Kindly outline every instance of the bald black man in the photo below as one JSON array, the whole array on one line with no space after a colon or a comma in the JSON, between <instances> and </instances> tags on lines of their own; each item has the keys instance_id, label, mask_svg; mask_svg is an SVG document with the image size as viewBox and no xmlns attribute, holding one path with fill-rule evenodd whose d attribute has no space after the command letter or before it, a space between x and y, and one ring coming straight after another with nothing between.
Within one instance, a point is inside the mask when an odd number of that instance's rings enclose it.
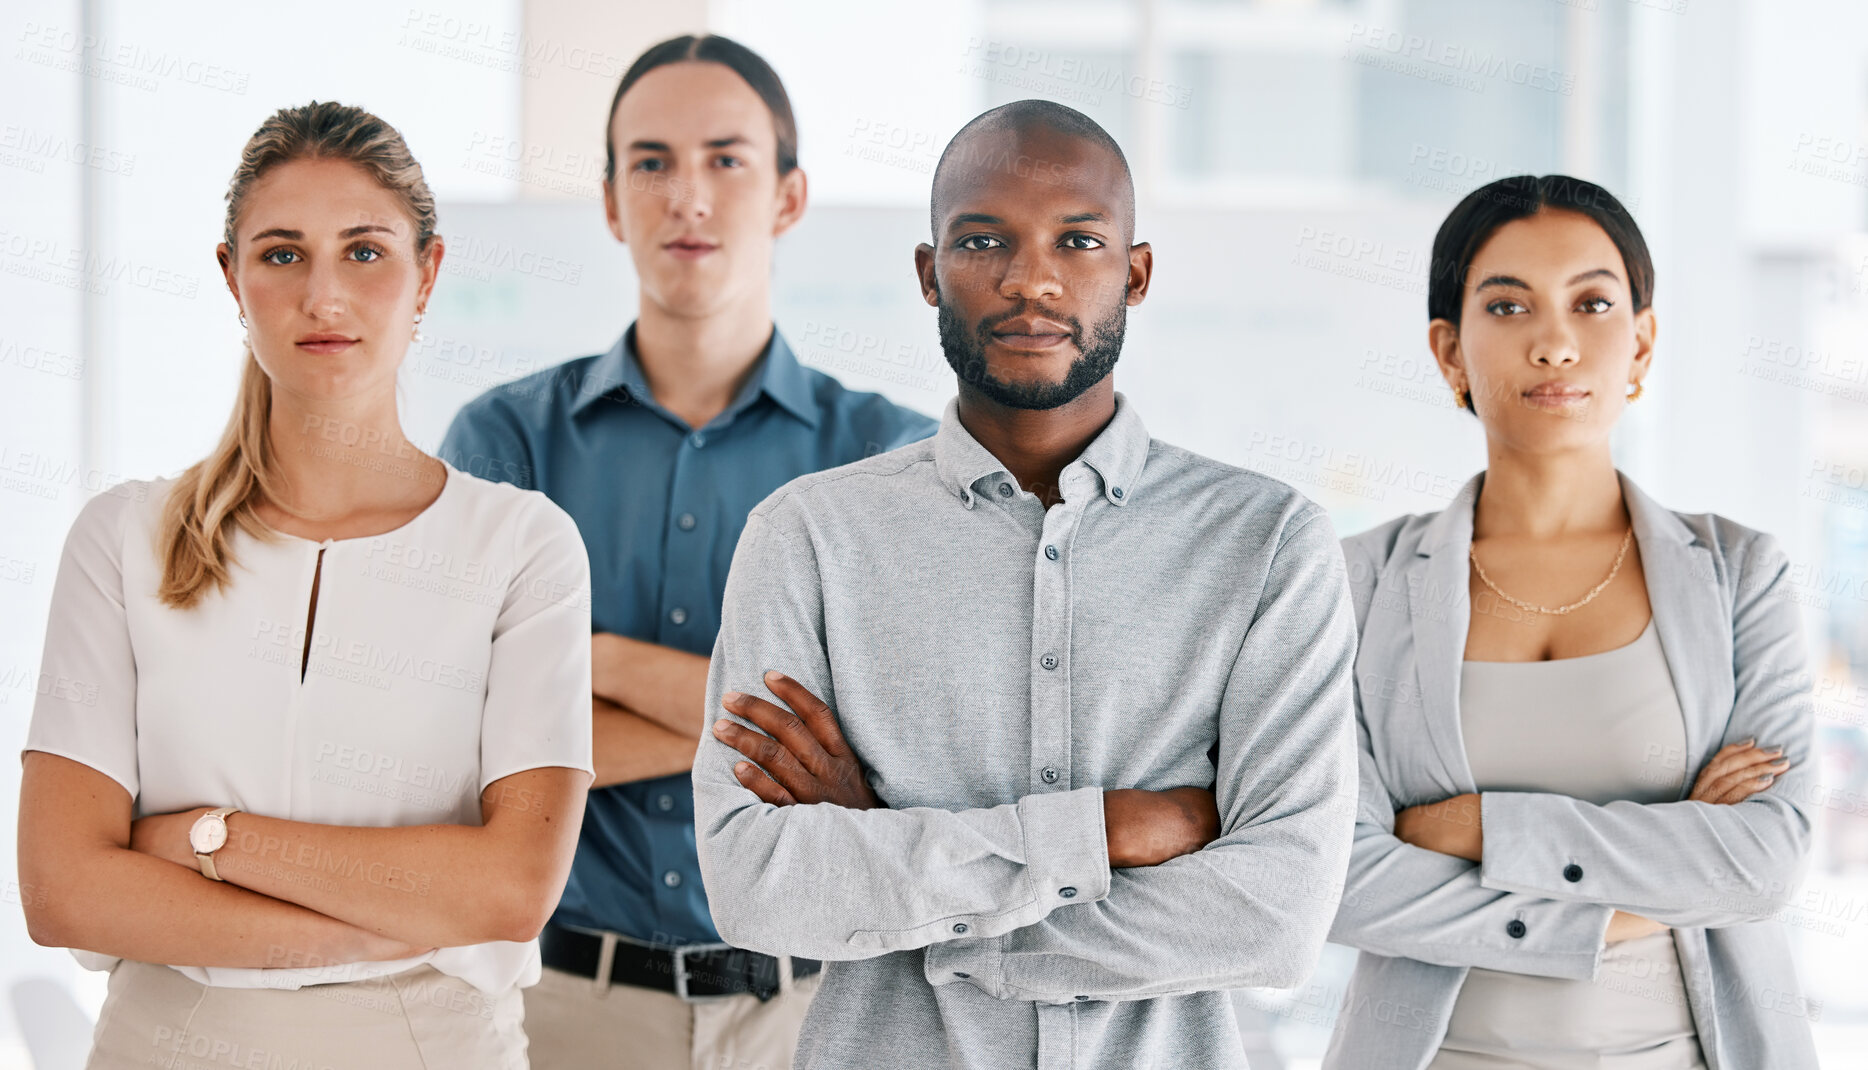
<instances>
[{"instance_id":1,"label":"bald black man","mask_svg":"<svg viewBox=\"0 0 1868 1070\"><path fill-rule=\"evenodd\" d=\"M1026 100L985 113L954 137L933 179L933 242L915 250L917 273L960 387L934 439L790 482L755 509L737 548L710 670L709 709L725 714L700 746L694 771L700 861L721 936L741 947L826 960L823 984L803 1027L795 1065L808 1068L1244 1068L1228 987L1299 985L1312 970L1339 898L1352 835L1356 774L1350 673L1356 636L1338 542L1323 511L1283 484L1152 439L1112 381L1129 310L1147 295L1153 251L1133 241L1133 185L1120 148L1086 116L1053 103Z\"/></svg>"}]
</instances>

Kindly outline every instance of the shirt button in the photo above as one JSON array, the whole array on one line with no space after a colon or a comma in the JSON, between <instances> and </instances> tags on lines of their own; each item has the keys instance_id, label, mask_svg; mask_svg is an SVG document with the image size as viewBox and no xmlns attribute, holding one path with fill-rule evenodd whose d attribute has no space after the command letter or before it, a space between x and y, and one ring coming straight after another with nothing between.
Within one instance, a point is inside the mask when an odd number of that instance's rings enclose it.
<instances>
[{"instance_id":1,"label":"shirt button","mask_svg":"<svg viewBox=\"0 0 1868 1070\"><path fill-rule=\"evenodd\" d=\"M953 976L960 979L966 979L970 978L970 973L955 971Z\"/></svg>"},{"instance_id":2,"label":"shirt button","mask_svg":"<svg viewBox=\"0 0 1868 1070\"><path fill-rule=\"evenodd\" d=\"M685 531L693 529L696 525L697 521L693 514L689 513L682 513L677 520L677 524L680 529Z\"/></svg>"},{"instance_id":3,"label":"shirt button","mask_svg":"<svg viewBox=\"0 0 1868 1070\"><path fill-rule=\"evenodd\" d=\"M1056 561L1059 557L1059 553L1057 549L1054 545L1047 545L1044 549L1044 554L1049 560Z\"/></svg>"},{"instance_id":4,"label":"shirt button","mask_svg":"<svg viewBox=\"0 0 1868 1070\"><path fill-rule=\"evenodd\" d=\"M662 878L663 882L667 887L672 888L679 887L682 883L683 878L679 872L671 870L664 873Z\"/></svg>"},{"instance_id":5,"label":"shirt button","mask_svg":"<svg viewBox=\"0 0 1868 1070\"><path fill-rule=\"evenodd\" d=\"M1514 919L1507 924L1506 929L1507 935L1514 939L1520 939L1525 936L1527 930L1522 920Z\"/></svg>"},{"instance_id":6,"label":"shirt button","mask_svg":"<svg viewBox=\"0 0 1868 1070\"><path fill-rule=\"evenodd\" d=\"M1086 995L1075 995L1074 1000L1080 1002L1087 1001L1091 998Z\"/></svg>"},{"instance_id":7,"label":"shirt button","mask_svg":"<svg viewBox=\"0 0 1868 1070\"><path fill-rule=\"evenodd\" d=\"M1059 772L1054 768L1048 767L1042 770L1041 775L1044 782L1049 783L1055 783L1059 778Z\"/></svg>"},{"instance_id":8,"label":"shirt button","mask_svg":"<svg viewBox=\"0 0 1868 1070\"><path fill-rule=\"evenodd\" d=\"M1010 483L1001 483L998 487L998 493L1003 498L1008 498L1012 497L1014 492Z\"/></svg>"},{"instance_id":9,"label":"shirt button","mask_svg":"<svg viewBox=\"0 0 1868 1070\"><path fill-rule=\"evenodd\" d=\"M694 448L702 448L706 443L706 437L703 433L695 432L690 437L690 442Z\"/></svg>"},{"instance_id":10,"label":"shirt button","mask_svg":"<svg viewBox=\"0 0 1868 1070\"><path fill-rule=\"evenodd\" d=\"M1566 866L1563 873L1565 880L1572 883L1579 882L1583 876L1583 871L1580 866L1573 863Z\"/></svg>"},{"instance_id":11,"label":"shirt button","mask_svg":"<svg viewBox=\"0 0 1868 1070\"><path fill-rule=\"evenodd\" d=\"M1058 658L1053 654L1047 653L1041 657L1040 663L1045 670L1054 670L1058 664Z\"/></svg>"},{"instance_id":12,"label":"shirt button","mask_svg":"<svg viewBox=\"0 0 1868 1070\"><path fill-rule=\"evenodd\" d=\"M1118 499L1122 499L1124 495L1124 489L1118 486L1112 488L1111 493L1114 498Z\"/></svg>"},{"instance_id":13,"label":"shirt button","mask_svg":"<svg viewBox=\"0 0 1868 1070\"><path fill-rule=\"evenodd\" d=\"M969 931L969 926L965 923L955 923L952 927L952 931L957 934L964 934Z\"/></svg>"},{"instance_id":14,"label":"shirt button","mask_svg":"<svg viewBox=\"0 0 1868 1070\"><path fill-rule=\"evenodd\" d=\"M670 611L670 619L673 624L678 625L685 624L688 618L687 611L683 608L677 607Z\"/></svg>"},{"instance_id":15,"label":"shirt button","mask_svg":"<svg viewBox=\"0 0 1868 1070\"><path fill-rule=\"evenodd\" d=\"M662 794L656 799L658 808L664 812L672 810L674 806L674 798L668 794Z\"/></svg>"},{"instance_id":16,"label":"shirt button","mask_svg":"<svg viewBox=\"0 0 1868 1070\"><path fill-rule=\"evenodd\" d=\"M1077 894L1077 889L1073 886L1066 886L1059 889L1058 894L1065 899L1074 898Z\"/></svg>"}]
</instances>

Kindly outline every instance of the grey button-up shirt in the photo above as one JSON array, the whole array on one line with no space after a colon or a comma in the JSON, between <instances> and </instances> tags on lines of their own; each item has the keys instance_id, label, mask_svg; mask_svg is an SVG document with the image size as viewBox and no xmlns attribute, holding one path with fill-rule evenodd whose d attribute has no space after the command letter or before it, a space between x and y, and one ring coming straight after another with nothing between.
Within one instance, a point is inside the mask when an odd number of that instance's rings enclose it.
<instances>
[{"instance_id":1,"label":"grey button-up shirt","mask_svg":"<svg viewBox=\"0 0 1868 1070\"><path fill-rule=\"evenodd\" d=\"M887 809L764 805L731 775L737 753L706 736L694 769L699 858L722 939L750 949L830 960L797 1049L800 1068L1217 1068L1246 1066L1226 987L1298 985L1312 970L1341 891L1352 833L1356 773L1351 672L1355 639L1342 556L1324 512L1282 483L1152 440L1121 394L1113 420L1059 478L1063 502L1047 509L961 426L951 403L934 439L790 482L752 512L732 563L707 691L710 711L728 689L764 695L763 670L781 669L830 703ZM1110 869L1101 801L1104 788L1215 787L1224 831L1208 848L1154 867Z\"/></svg>"}]
</instances>

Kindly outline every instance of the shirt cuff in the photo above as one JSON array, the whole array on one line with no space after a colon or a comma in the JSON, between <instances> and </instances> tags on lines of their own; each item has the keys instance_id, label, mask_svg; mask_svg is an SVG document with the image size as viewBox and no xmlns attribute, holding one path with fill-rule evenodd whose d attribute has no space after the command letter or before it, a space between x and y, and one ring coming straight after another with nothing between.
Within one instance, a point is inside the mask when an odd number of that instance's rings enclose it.
<instances>
[{"instance_id":1,"label":"shirt cuff","mask_svg":"<svg viewBox=\"0 0 1868 1070\"><path fill-rule=\"evenodd\" d=\"M886 952L953 942L970 943L997 937L1013 929L1038 922L1060 906L1103 900L1111 885L1100 787L1091 787L1071 791L1032 795L1019 800L1015 807L1017 828L1023 840L1023 871L1008 882L1007 895L1014 900L989 914L977 913L936 918L907 930L858 930L848 939L851 946L865 951Z\"/></svg>"},{"instance_id":2,"label":"shirt cuff","mask_svg":"<svg viewBox=\"0 0 1868 1070\"><path fill-rule=\"evenodd\" d=\"M924 956L924 978L933 986L959 983L970 984L993 998L1003 999L1003 972L1001 959L1003 936L999 937L951 940L929 945Z\"/></svg>"},{"instance_id":3,"label":"shirt cuff","mask_svg":"<svg viewBox=\"0 0 1868 1070\"><path fill-rule=\"evenodd\" d=\"M1093 786L1068 791L1028 795L1017 804L1026 850L1026 866L1045 915L1057 906L1100 901L1108 895L1112 879L1104 818L1102 788Z\"/></svg>"},{"instance_id":4,"label":"shirt cuff","mask_svg":"<svg viewBox=\"0 0 1868 1070\"><path fill-rule=\"evenodd\" d=\"M1595 980L1606 947L1606 932L1615 908L1596 904L1542 900L1535 909L1520 911L1514 921L1517 927L1508 929L1505 942L1511 954L1536 963L1542 975L1578 980Z\"/></svg>"},{"instance_id":5,"label":"shirt cuff","mask_svg":"<svg viewBox=\"0 0 1868 1070\"><path fill-rule=\"evenodd\" d=\"M1580 859L1567 855L1551 835L1549 821L1539 821L1536 810L1540 797L1532 792L1483 792L1481 798L1481 823L1484 845L1480 869L1480 886L1493 890L1525 893L1572 901L1586 901L1577 881L1584 875Z\"/></svg>"}]
</instances>

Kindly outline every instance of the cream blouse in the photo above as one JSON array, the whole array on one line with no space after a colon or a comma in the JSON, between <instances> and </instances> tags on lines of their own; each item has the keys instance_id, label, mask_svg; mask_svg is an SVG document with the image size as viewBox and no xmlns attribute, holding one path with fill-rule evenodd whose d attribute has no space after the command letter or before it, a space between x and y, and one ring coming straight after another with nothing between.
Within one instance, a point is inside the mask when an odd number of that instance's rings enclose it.
<instances>
[{"instance_id":1,"label":"cream blouse","mask_svg":"<svg viewBox=\"0 0 1868 1070\"><path fill-rule=\"evenodd\" d=\"M476 478L449 466L440 497L407 524L384 535L317 542L287 535L270 542L237 533L233 582L185 611L161 603L154 533L172 481L124 484L89 501L68 536L57 578L43 654L42 678L70 685L40 688L25 747L79 761L113 778L133 796L135 816L225 805L288 820L373 827L481 823L479 796L488 783L539 766L592 770L589 579L587 555L574 522L542 494ZM386 975L424 962L493 994L539 977L537 943L488 942L400 960L308 968L172 967L198 982L214 986L290 988ZM304 868L307 881L385 862L331 857L281 862ZM320 578L308 661L301 670L314 575ZM87 968L110 969L117 958L74 950Z\"/></svg>"}]
</instances>

